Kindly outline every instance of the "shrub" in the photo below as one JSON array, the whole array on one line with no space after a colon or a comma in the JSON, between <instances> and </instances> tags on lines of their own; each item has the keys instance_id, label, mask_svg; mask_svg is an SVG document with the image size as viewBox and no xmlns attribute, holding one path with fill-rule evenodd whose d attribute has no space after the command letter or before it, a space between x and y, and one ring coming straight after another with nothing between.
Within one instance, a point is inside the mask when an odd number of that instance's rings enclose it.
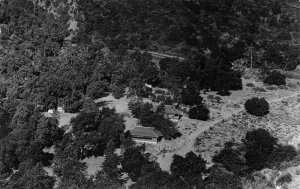
<instances>
[{"instance_id":1,"label":"shrub","mask_svg":"<svg viewBox=\"0 0 300 189\"><path fill-rule=\"evenodd\" d=\"M231 93L227 90L220 90L222 91L218 91L217 94L221 96L230 96Z\"/></svg>"},{"instance_id":2,"label":"shrub","mask_svg":"<svg viewBox=\"0 0 300 189\"><path fill-rule=\"evenodd\" d=\"M256 86L252 83L247 83L246 86L249 87L254 87Z\"/></svg>"},{"instance_id":3,"label":"shrub","mask_svg":"<svg viewBox=\"0 0 300 189\"><path fill-rule=\"evenodd\" d=\"M281 86L278 86L278 88L284 90L288 90L288 87L283 85L279 85Z\"/></svg>"},{"instance_id":4,"label":"shrub","mask_svg":"<svg viewBox=\"0 0 300 189\"><path fill-rule=\"evenodd\" d=\"M247 112L253 115L260 116L264 116L264 115L268 114L269 110L269 103L263 98L260 99L256 97L255 97L251 99L248 99L244 105L245 108Z\"/></svg>"},{"instance_id":5,"label":"shrub","mask_svg":"<svg viewBox=\"0 0 300 189\"><path fill-rule=\"evenodd\" d=\"M236 174L241 175L245 169L246 168L245 163L241 154L238 150L233 148L229 146L230 147L226 147L220 151L220 153L214 156L213 157L212 159L214 163L219 163L223 165L227 170Z\"/></svg>"},{"instance_id":6,"label":"shrub","mask_svg":"<svg viewBox=\"0 0 300 189\"><path fill-rule=\"evenodd\" d=\"M222 98L218 96L217 97L216 95L215 100L217 103L221 103L222 102Z\"/></svg>"},{"instance_id":7,"label":"shrub","mask_svg":"<svg viewBox=\"0 0 300 189\"><path fill-rule=\"evenodd\" d=\"M290 183L292 180L292 175L289 173L288 173L281 175L276 181L276 185L283 185L285 183Z\"/></svg>"},{"instance_id":8,"label":"shrub","mask_svg":"<svg viewBox=\"0 0 300 189\"><path fill-rule=\"evenodd\" d=\"M188 113L189 118L192 119L197 119L205 121L209 119L209 113L210 113L206 106L204 104L200 104L195 107L191 108Z\"/></svg>"},{"instance_id":9,"label":"shrub","mask_svg":"<svg viewBox=\"0 0 300 189\"><path fill-rule=\"evenodd\" d=\"M294 146L288 145L285 146L280 144L276 146L272 152L270 159L270 163L271 167L279 167L280 169L280 165L283 163L281 162L290 162L294 160L297 155L297 152Z\"/></svg>"},{"instance_id":10,"label":"shrub","mask_svg":"<svg viewBox=\"0 0 300 189\"><path fill-rule=\"evenodd\" d=\"M273 85L277 85L277 86L281 85L285 85L286 83L286 76L285 76L282 74L276 71L272 71L274 72L270 72L272 73L266 77L263 82L267 84Z\"/></svg>"},{"instance_id":11,"label":"shrub","mask_svg":"<svg viewBox=\"0 0 300 189\"><path fill-rule=\"evenodd\" d=\"M290 167L297 167L300 163L300 154L296 154L298 155L291 160L292 161L285 161L281 162L280 167L279 165L279 170L284 170Z\"/></svg>"},{"instance_id":12,"label":"shrub","mask_svg":"<svg viewBox=\"0 0 300 189\"><path fill-rule=\"evenodd\" d=\"M266 89L269 90L278 90L278 87L274 86L267 86Z\"/></svg>"},{"instance_id":13,"label":"shrub","mask_svg":"<svg viewBox=\"0 0 300 189\"><path fill-rule=\"evenodd\" d=\"M292 89L296 89L298 85L295 83L288 83L288 87Z\"/></svg>"},{"instance_id":14,"label":"shrub","mask_svg":"<svg viewBox=\"0 0 300 189\"><path fill-rule=\"evenodd\" d=\"M254 90L252 91L259 92L267 92L264 88L260 87L256 87L252 89Z\"/></svg>"}]
</instances>

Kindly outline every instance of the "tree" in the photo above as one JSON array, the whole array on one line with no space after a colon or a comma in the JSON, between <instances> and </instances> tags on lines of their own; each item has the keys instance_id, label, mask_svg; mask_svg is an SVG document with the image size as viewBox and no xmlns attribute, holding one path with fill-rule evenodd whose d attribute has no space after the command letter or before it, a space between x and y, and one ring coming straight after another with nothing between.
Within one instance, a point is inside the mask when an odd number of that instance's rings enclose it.
<instances>
[{"instance_id":1,"label":"tree","mask_svg":"<svg viewBox=\"0 0 300 189\"><path fill-rule=\"evenodd\" d=\"M85 188L89 181L88 180L86 177L85 173L86 167L85 163L82 163L76 160L72 159L68 159L68 160L64 162L61 166L61 171L60 175L61 181L58 185L57 188L61 189L70 187L79 188Z\"/></svg>"},{"instance_id":2,"label":"tree","mask_svg":"<svg viewBox=\"0 0 300 189\"><path fill-rule=\"evenodd\" d=\"M0 123L1 121L0 130L0 139L5 138L7 135L11 130L12 129L8 128L10 120L9 115L3 108L0 108Z\"/></svg>"},{"instance_id":3,"label":"tree","mask_svg":"<svg viewBox=\"0 0 300 189\"><path fill-rule=\"evenodd\" d=\"M188 183L192 186L200 186L202 183L202 175L206 170L206 163L204 159L200 156L198 156L192 152L188 152L185 157L183 157L178 155L174 155L173 157L173 161L171 165L171 173L177 177L181 177Z\"/></svg>"},{"instance_id":4,"label":"tree","mask_svg":"<svg viewBox=\"0 0 300 189\"><path fill-rule=\"evenodd\" d=\"M39 121L39 123L36 129L35 136L35 140L37 140L41 143L46 147L50 147L55 143L53 142L57 141L61 140L63 135L64 131L58 127L58 121L56 118L52 118L46 117L43 116Z\"/></svg>"},{"instance_id":5,"label":"tree","mask_svg":"<svg viewBox=\"0 0 300 189\"><path fill-rule=\"evenodd\" d=\"M152 162L148 162L143 165L141 178L131 187L134 189L147 189L145 188L158 189L164 188L167 189L180 188L184 188L187 186L181 184L177 181L178 182L174 181L177 180L171 175L167 172L161 170L159 166L156 163Z\"/></svg>"},{"instance_id":6,"label":"tree","mask_svg":"<svg viewBox=\"0 0 300 189\"><path fill-rule=\"evenodd\" d=\"M259 116L263 116L267 114L268 114L269 110L269 103L263 98L260 99L256 97L253 98L249 99L245 102L245 104L244 105L247 112L253 115Z\"/></svg>"},{"instance_id":7,"label":"tree","mask_svg":"<svg viewBox=\"0 0 300 189\"><path fill-rule=\"evenodd\" d=\"M121 137L121 142L122 144L120 146L122 154L123 153L124 153L126 149L131 148L135 146L135 142L132 139L132 137L130 131L126 131L125 133L121 134L120 139Z\"/></svg>"},{"instance_id":8,"label":"tree","mask_svg":"<svg viewBox=\"0 0 300 189\"><path fill-rule=\"evenodd\" d=\"M141 107L140 112L141 110L140 114L140 118L139 116L140 121L143 126L150 126L152 121L153 121L154 112L152 111L153 107L152 104L148 103L144 103Z\"/></svg>"},{"instance_id":9,"label":"tree","mask_svg":"<svg viewBox=\"0 0 300 189\"><path fill-rule=\"evenodd\" d=\"M16 174L12 176L8 185L8 188L24 188L48 189L52 189L54 186L55 181L54 177L48 176L43 167L40 163L35 165L29 160L24 162L20 165L19 172Z\"/></svg>"},{"instance_id":10,"label":"tree","mask_svg":"<svg viewBox=\"0 0 300 189\"><path fill-rule=\"evenodd\" d=\"M3 141L0 146L0 160L2 165L0 170L1 174L5 174L7 173L8 175L12 173L12 169L17 169L20 163L18 157L15 152L18 146L18 145L15 140L14 140L11 138L7 138L3 140L1 141Z\"/></svg>"},{"instance_id":11,"label":"tree","mask_svg":"<svg viewBox=\"0 0 300 189\"><path fill-rule=\"evenodd\" d=\"M242 176L244 173L246 168L245 161L242 156L241 152L237 149L235 149L231 147L226 147L225 145L225 148L220 151L219 154L215 155L212 159L214 163L217 163L222 164L223 167L230 172L233 172L234 174Z\"/></svg>"},{"instance_id":12,"label":"tree","mask_svg":"<svg viewBox=\"0 0 300 189\"><path fill-rule=\"evenodd\" d=\"M152 123L151 121L151 126L155 128L162 133L162 134L164 138L169 140L174 139L177 137L181 136L181 133L175 128L175 124L171 121L168 119L163 118L165 117L159 116L155 116L153 119Z\"/></svg>"},{"instance_id":13,"label":"tree","mask_svg":"<svg viewBox=\"0 0 300 189\"><path fill-rule=\"evenodd\" d=\"M209 111L204 104L201 103L201 104L196 105L196 107L192 107L189 111L188 114L189 118L193 119L197 119L205 121L209 119Z\"/></svg>"},{"instance_id":14,"label":"tree","mask_svg":"<svg viewBox=\"0 0 300 189\"><path fill-rule=\"evenodd\" d=\"M164 102L165 105L173 105L173 101L171 97L167 97Z\"/></svg>"},{"instance_id":15,"label":"tree","mask_svg":"<svg viewBox=\"0 0 300 189\"><path fill-rule=\"evenodd\" d=\"M141 170L146 160L144 156L138 148L134 147L132 148L130 148L126 149L121 160L122 170L122 171L127 172L129 176L133 181L137 181L141 174Z\"/></svg>"},{"instance_id":16,"label":"tree","mask_svg":"<svg viewBox=\"0 0 300 189\"><path fill-rule=\"evenodd\" d=\"M14 129L18 127L28 123L30 118L33 113L34 109L34 105L31 103L21 102L17 107L17 109L12 119L10 126L10 128Z\"/></svg>"},{"instance_id":17,"label":"tree","mask_svg":"<svg viewBox=\"0 0 300 189\"><path fill-rule=\"evenodd\" d=\"M200 96L198 92L197 92L193 89L183 89L181 93L181 102L185 105L193 106L194 105L202 103L203 98Z\"/></svg>"},{"instance_id":18,"label":"tree","mask_svg":"<svg viewBox=\"0 0 300 189\"><path fill-rule=\"evenodd\" d=\"M79 112L82 108L83 104L82 96L81 94L77 92L73 92L72 95L64 98L65 110L67 112L71 113L75 113Z\"/></svg>"},{"instance_id":19,"label":"tree","mask_svg":"<svg viewBox=\"0 0 300 189\"><path fill-rule=\"evenodd\" d=\"M118 179L120 176L120 170L118 167L118 166L120 163L120 159L118 155L114 153L115 145L113 141L114 140L110 140L107 144L105 152L104 151L105 160L102 166L103 168L103 172L106 174L107 178L111 178L113 180L118 180Z\"/></svg>"},{"instance_id":20,"label":"tree","mask_svg":"<svg viewBox=\"0 0 300 189\"><path fill-rule=\"evenodd\" d=\"M121 145L120 136L124 131L125 127L123 118L121 116L117 115L112 115L108 117L103 119L100 123L99 127L98 128L98 132L100 133L100 137L102 141L106 144L111 140L113 140L115 147L119 147Z\"/></svg>"},{"instance_id":21,"label":"tree","mask_svg":"<svg viewBox=\"0 0 300 189\"><path fill-rule=\"evenodd\" d=\"M99 171L98 173L97 171L95 183L95 188L108 189L117 189L121 187L119 186L123 186L122 185L119 180L113 179L115 178L108 177L108 175L102 171Z\"/></svg>"},{"instance_id":22,"label":"tree","mask_svg":"<svg viewBox=\"0 0 300 189\"><path fill-rule=\"evenodd\" d=\"M97 115L97 113L95 112L91 113L93 112L86 113L88 112L81 112L79 115L74 118L72 118L70 122L72 125L73 132L74 132L76 136L77 133L80 134L83 132L93 131L97 130L97 126L98 126L96 123L97 120L95 119Z\"/></svg>"},{"instance_id":23,"label":"tree","mask_svg":"<svg viewBox=\"0 0 300 189\"><path fill-rule=\"evenodd\" d=\"M204 188L211 189L233 189L231 188L241 189L242 187L241 178L240 180L239 176L234 174L235 173L230 172L223 167L222 165L218 164L214 164L213 166L209 168L209 175L206 179L206 187Z\"/></svg>"},{"instance_id":24,"label":"tree","mask_svg":"<svg viewBox=\"0 0 300 189\"><path fill-rule=\"evenodd\" d=\"M155 112L156 115L160 116L164 116L165 114L165 105L166 104L162 103L160 104L159 104Z\"/></svg>"},{"instance_id":25,"label":"tree","mask_svg":"<svg viewBox=\"0 0 300 189\"><path fill-rule=\"evenodd\" d=\"M141 109L142 103L143 105L142 99L133 99L135 100L130 100L129 104L128 102L128 107L131 112L132 113L134 117L139 118L141 113Z\"/></svg>"},{"instance_id":26,"label":"tree","mask_svg":"<svg viewBox=\"0 0 300 189\"><path fill-rule=\"evenodd\" d=\"M84 101L83 105L82 112L91 113L98 113L99 111L99 109L96 104L92 98L86 98Z\"/></svg>"},{"instance_id":27,"label":"tree","mask_svg":"<svg viewBox=\"0 0 300 189\"><path fill-rule=\"evenodd\" d=\"M269 158L275 148L277 144L278 139L274 138L269 132L263 129L255 129L257 130L250 131L246 133L246 137L242 140L246 150L245 158L249 171L258 170L260 170L267 166L267 165L270 160Z\"/></svg>"},{"instance_id":28,"label":"tree","mask_svg":"<svg viewBox=\"0 0 300 189\"><path fill-rule=\"evenodd\" d=\"M104 92L106 92L107 81L95 81L91 83L87 86L87 92L86 92L88 96L94 99L101 98L104 94Z\"/></svg>"},{"instance_id":29,"label":"tree","mask_svg":"<svg viewBox=\"0 0 300 189\"><path fill-rule=\"evenodd\" d=\"M285 145L277 144L272 152L272 153L268 162L270 167L279 167L279 165L283 162L287 162L291 161L297 156L297 152L294 146L289 145Z\"/></svg>"},{"instance_id":30,"label":"tree","mask_svg":"<svg viewBox=\"0 0 300 189\"><path fill-rule=\"evenodd\" d=\"M273 84L278 86L281 85L286 85L286 76L285 76L282 74L276 71L273 71L272 73L265 78L263 82L268 84L273 85Z\"/></svg>"}]
</instances>

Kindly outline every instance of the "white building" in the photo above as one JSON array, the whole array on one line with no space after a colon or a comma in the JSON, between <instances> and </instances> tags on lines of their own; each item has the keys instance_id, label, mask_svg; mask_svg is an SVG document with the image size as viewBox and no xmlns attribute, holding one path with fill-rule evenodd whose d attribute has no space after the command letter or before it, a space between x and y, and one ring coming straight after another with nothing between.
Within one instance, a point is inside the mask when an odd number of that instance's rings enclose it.
<instances>
[{"instance_id":1,"label":"white building","mask_svg":"<svg viewBox=\"0 0 300 189\"><path fill-rule=\"evenodd\" d=\"M144 143L157 144L162 138L162 134L153 127L147 127L137 126L137 127L130 131L132 136L132 138L135 142L140 143Z\"/></svg>"}]
</instances>

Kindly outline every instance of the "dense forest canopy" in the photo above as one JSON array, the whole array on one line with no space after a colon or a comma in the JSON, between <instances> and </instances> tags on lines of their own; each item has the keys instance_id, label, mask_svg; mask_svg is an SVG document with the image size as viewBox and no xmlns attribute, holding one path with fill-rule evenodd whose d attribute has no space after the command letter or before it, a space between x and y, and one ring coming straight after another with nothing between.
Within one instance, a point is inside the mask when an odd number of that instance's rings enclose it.
<instances>
[{"instance_id":1,"label":"dense forest canopy","mask_svg":"<svg viewBox=\"0 0 300 189\"><path fill-rule=\"evenodd\" d=\"M119 176L126 171L132 180L136 181L134 188L188 188L195 184L198 188L204 187L204 181L198 177L207 173L203 158L191 152L184 157L175 156L170 173L162 171L158 165L150 160L143 148L135 146L129 133L124 133L124 118L114 111L103 106L101 111L93 101L111 92L117 98L124 97L126 90L128 96L149 97L149 93L144 86L148 84L169 89L174 97L168 101L191 106L201 104L202 99L198 94L204 90L218 91L219 94L228 94L230 90L242 90L241 77L242 73L231 65L255 67L264 70L273 68L294 69L299 62L299 47L296 34L299 30L299 21L296 16L296 11L287 4L292 1L280 0L121 0L2 0L0 4L0 64L1 130L7 131L7 136L0 136L0 187L5 189L20 188L33 188L40 189L54 188L55 177L47 175L43 167L53 165L55 174L59 180L57 187L61 189L70 188L117 188L125 182ZM158 111L154 112L148 104L140 104L144 111L143 124L154 127L161 131L167 140L180 136L171 121L163 117ZM42 112L59 107L63 106L67 112L80 114L70 122L74 129L69 133L58 127L58 119L43 116ZM85 175L86 165L80 161L87 157L104 155L109 158L104 163L102 171L98 172L95 178L86 179ZM152 62L152 56L146 51L152 51L180 56L185 59L166 58L157 63ZM265 166L247 162L250 171ZM123 155L118 155L114 153L115 148L122 148ZM51 147L55 149L55 154L43 150ZM208 181L211 185L216 184L213 177L209 177ZM247 161L252 158L252 151L247 151ZM225 159L220 155L214 161L221 162ZM189 162L196 162L199 169L195 169ZM215 167L211 175L221 168ZM133 53L127 52L134 49Z\"/></svg>"}]
</instances>

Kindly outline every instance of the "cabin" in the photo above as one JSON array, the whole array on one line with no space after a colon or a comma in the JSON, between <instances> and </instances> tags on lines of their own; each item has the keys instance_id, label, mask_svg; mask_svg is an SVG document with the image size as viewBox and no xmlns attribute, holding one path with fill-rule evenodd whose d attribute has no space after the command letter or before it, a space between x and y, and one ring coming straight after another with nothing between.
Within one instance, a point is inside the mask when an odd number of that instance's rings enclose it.
<instances>
[{"instance_id":1,"label":"cabin","mask_svg":"<svg viewBox=\"0 0 300 189\"><path fill-rule=\"evenodd\" d=\"M143 143L156 144L162 139L162 134L153 127L146 127L138 126L131 130L130 132L132 136L132 138L135 142L139 143Z\"/></svg>"},{"instance_id":2,"label":"cabin","mask_svg":"<svg viewBox=\"0 0 300 189\"><path fill-rule=\"evenodd\" d=\"M176 120L178 121L184 114L183 112L177 109L176 109L174 105L165 105L165 118L176 121Z\"/></svg>"},{"instance_id":3,"label":"cabin","mask_svg":"<svg viewBox=\"0 0 300 189\"><path fill-rule=\"evenodd\" d=\"M165 118L170 120L176 123L182 118L185 113L183 111L179 110L173 105L165 105L165 114L164 116ZM156 111L158 106L160 105L157 104L155 105L154 105L152 110L155 112Z\"/></svg>"}]
</instances>

